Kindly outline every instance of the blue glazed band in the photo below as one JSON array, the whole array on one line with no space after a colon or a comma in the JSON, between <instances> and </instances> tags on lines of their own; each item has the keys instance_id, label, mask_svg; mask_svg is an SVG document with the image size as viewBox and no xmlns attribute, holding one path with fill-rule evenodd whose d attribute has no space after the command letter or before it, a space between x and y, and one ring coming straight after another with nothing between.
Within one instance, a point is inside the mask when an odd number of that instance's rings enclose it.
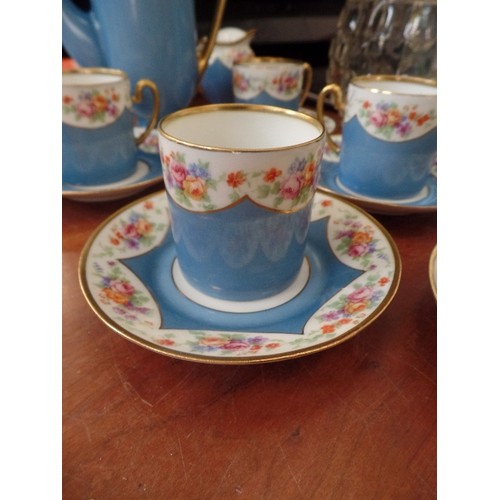
<instances>
[{"instance_id":1,"label":"blue glazed band","mask_svg":"<svg viewBox=\"0 0 500 500\"><path fill-rule=\"evenodd\" d=\"M172 233L175 243L180 267L186 280L199 291L213 297L229 300L245 301L262 299L276 294L287 288L294 280L299 272L303 261L311 211L312 201L303 209L293 213L281 213L258 206L246 199L227 209L205 213L191 212L179 206L169 197L169 207L171 214Z\"/></svg>"},{"instance_id":2,"label":"blue glazed band","mask_svg":"<svg viewBox=\"0 0 500 500\"><path fill-rule=\"evenodd\" d=\"M238 103L254 104L258 104L276 106L288 109L295 110L299 110L300 99L300 95L290 100L286 100L278 99L264 91L252 98L246 99L235 97L234 101Z\"/></svg>"},{"instance_id":3,"label":"blue glazed band","mask_svg":"<svg viewBox=\"0 0 500 500\"><path fill-rule=\"evenodd\" d=\"M217 60L205 70L201 83L202 88L209 102L214 103L229 103L233 102L232 78L232 70L224 65L220 60Z\"/></svg>"},{"instance_id":4,"label":"blue glazed band","mask_svg":"<svg viewBox=\"0 0 500 500\"><path fill-rule=\"evenodd\" d=\"M423 189L430 173L435 157L437 142L437 128L432 129L421 137L401 142L389 142L370 135L361 125L357 117L353 117L349 122L344 123L340 156L339 179L346 187L360 194L373 197L401 199L414 195Z\"/></svg>"},{"instance_id":5,"label":"blue glazed band","mask_svg":"<svg viewBox=\"0 0 500 500\"><path fill-rule=\"evenodd\" d=\"M136 157L137 149L133 133L133 120L132 113L126 108L119 118L111 124L100 128L79 128L62 123L62 176L64 184L83 185L105 184L119 181L133 174L136 167Z\"/></svg>"}]
</instances>

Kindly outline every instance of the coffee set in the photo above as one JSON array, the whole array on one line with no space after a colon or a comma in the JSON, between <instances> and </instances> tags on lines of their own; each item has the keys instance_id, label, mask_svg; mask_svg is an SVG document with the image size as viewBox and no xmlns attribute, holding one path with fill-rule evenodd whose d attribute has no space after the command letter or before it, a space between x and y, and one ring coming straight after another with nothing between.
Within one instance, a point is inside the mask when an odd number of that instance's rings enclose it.
<instances>
[{"instance_id":1,"label":"coffee set","mask_svg":"<svg viewBox=\"0 0 500 500\"><path fill-rule=\"evenodd\" d=\"M79 272L81 288L92 310L113 330L137 344L167 356L205 363L234 364L260 363L289 359L324 350L351 338L379 316L391 302L399 286L401 267L399 252L390 235L377 220L362 209L362 202L395 214L428 209L435 201L435 170L436 134L436 82L404 76L368 75L351 80L346 98L338 86L326 85L319 96L314 114L301 109L312 82L312 69L307 62L271 57L255 57L249 45L254 33L232 28L219 29L225 2L219 0L211 35L196 46L186 45L191 53L178 69L159 40L147 48L151 55L136 63L139 42L129 33L163 33L169 30L157 18L183 16L194 26L194 12L189 2L180 2L182 12L177 13L172 2L157 2L156 8L125 20L123 29L115 29L112 13L130 0L95 2L91 16L63 0L63 41L81 66L63 73L63 196L78 201L105 201L133 195L162 180L165 190L130 202L98 227L82 250ZM342 133L337 135L323 109L329 99L343 116ZM90 30L83 40L71 30L77 19ZM196 87L204 94L208 104L191 105ZM168 45L188 44L183 33ZM166 60L164 65L150 64L156 60ZM167 75L155 66L168 67Z\"/></svg>"}]
</instances>

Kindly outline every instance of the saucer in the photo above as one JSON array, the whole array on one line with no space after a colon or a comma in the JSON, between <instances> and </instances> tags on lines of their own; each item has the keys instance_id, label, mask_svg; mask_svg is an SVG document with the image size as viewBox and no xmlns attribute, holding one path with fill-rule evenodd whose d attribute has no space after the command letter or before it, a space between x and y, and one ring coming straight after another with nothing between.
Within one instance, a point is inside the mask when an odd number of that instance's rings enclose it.
<instances>
[{"instance_id":1,"label":"saucer","mask_svg":"<svg viewBox=\"0 0 500 500\"><path fill-rule=\"evenodd\" d=\"M434 212L437 210L437 166L434 167L432 172L428 177L425 185L421 193L411 198L404 200L394 200L370 197L358 194L350 190L343 185L339 179L339 156L328 148L322 160L321 174L318 188L322 191L337 195L354 203L367 211L378 214L391 215L404 215L413 213ZM337 144L341 143L341 135L335 135L331 137Z\"/></svg>"},{"instance_id":2,"label":"saucer","mask_svg":"<svg viewBox=\"0 0 500 500\"><path fill-rule=\"evenodd\" d=\"M124 198L136 194L157 183L162 181L162 169L159 155L157 131L155 129L139 147L136 169L132 175L120 181L112 183L92 186L80 186L64 183L62 186L62 197L75 201L96 202L110 201ZM136 137L144 130L139 127L135 127L134 132Z\"/></svg>"},{"instance_id":3,"label":"saucer","mask_svg":"<svg viewBox=\"0 0 500 500\"><path fill-rule=\"evenodd\" d=\"M161 191L129 204L104 221L88 240L81 254L79 268L80 285L87 302L100 319L113 330L132 342L158 353L175 358L212 364L247 364L277 361L308 355L334 346L356 335L378 317L391 302L398 288L401 274L401 261L396 245L386 230L371 216L358 207L329 193L316 193L314 200L311 225L306 250L309 277L302 290L284 303L272 304L256 311L241 312L242 301L234 303L234 311L222 310L192 301L177 288L172 274L176 258L170 226L166 193Z\"/></svg>"},{"instance_id":4,"label":"saucer","mask_svg":"<svg viewBox=\"0 0 500 500\"><path fill-rule=\"evenodd\" d=\"M437 244L432 251L430 256L429 263L429 278L431 286L435 298L437 301Z\"/></svg>"}]
</instances>

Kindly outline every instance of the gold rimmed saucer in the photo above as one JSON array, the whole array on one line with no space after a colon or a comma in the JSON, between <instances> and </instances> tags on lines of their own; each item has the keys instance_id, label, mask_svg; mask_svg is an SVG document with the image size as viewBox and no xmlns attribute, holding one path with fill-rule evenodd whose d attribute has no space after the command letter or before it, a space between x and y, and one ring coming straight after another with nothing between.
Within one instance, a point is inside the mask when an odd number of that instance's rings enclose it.
<instances>
[{"instance_id":1,"label":"gold rimmed saucer","mask_svg":"<svg viewBox=\"0 0 500 500\"><path fill-rule=\"evenodd\" d=\"M432 251L430 256L429 263L429 278L431 286L435 298L437 301L437 244Z\"/></svg>"},{"instance_id":2,"label":"gold rimmed saucer","mask_svg":"<svg viewBox=\"0 0 500 500\"><path fill-rule=\"evenodd\" d=\"M285 303L254 312L218 310L192 301L177 288L171 275L176 255L170 228L167 197L164 190L129 204L104 221L89 239L82 252L79 267L79 278L82 291L91 308L106 325L126 339L160 354L184 360L215 364L253 364L285 360L320 352L352 338L380 316L395 296L401 276L401 261L396 245L389 234L377 220L356 206L328 193L317 193L314 198L312 220L306 251L311 276L302 291Z\"/></svg>"}]
</instances>

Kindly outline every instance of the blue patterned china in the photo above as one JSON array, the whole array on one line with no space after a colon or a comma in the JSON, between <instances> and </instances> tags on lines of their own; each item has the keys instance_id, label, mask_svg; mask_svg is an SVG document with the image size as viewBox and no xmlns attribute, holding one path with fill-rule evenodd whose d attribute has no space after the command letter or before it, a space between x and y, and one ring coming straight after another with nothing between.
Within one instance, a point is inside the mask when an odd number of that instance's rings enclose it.
<instances>
[{"instance_id":1,"label":"blue patterned china","mask_svg":"<svg viewBox=\"0 0 500 500\"><path fill-rule=\"evenodd\" d=\"M324 127L319 121L305 114L275 107L237 104L216 104L188 108L164 117L158 125L160 154L167 193L170 201L170 214L180 270L189 284L203 294L237 301L262 299L300 285L298 281L302 265L313 197L317 184L325 137Z\"/></svg>"},{"instance_id":2,"label":"blue patterned china","mask_svg":"<svg viewBox=\"0 0 500 500\"><path fill-rule=\"evenodd\" d=\"M255 57L236 63L233 67L233 86L234 102L250 104L259 104L283 107L297 111L303 104L310 90L312 82L312 68L309 63L288 58L270 57Z\"/></svg>"},{"instance_id":3,"label":"blue patterned china","mask_svg":"<svg viewBox=\"0 0 500 500\"><path fill-rule=\"evenodd\" d=\"M62 188L62 197L69 200L85 202L98 202L109 201L126 198L136 194L156 184L163 182L161 165L159 155L157 130L153 130L140 145L136 157L136 166L134 172L128 177L119 181L114 183L90 186L76 186L63 183ZM147 130L143 127L134 127L134 135L137 139Z\"/></svg>"},{"instance_id":4,"label":"blue patterned china","mask_svg":"<svg viewBox=\"0 0 500 500\"><path fill-rule=\"evenodd\" d=\"M345 186L340 179L339 174L339 155L333 151L327 146L323 157L319 182L318 187L321 191L332 193L352 202L364 209L372 213L390 215L405 215L415 213L435 212L437 209L437 164L434 164L430 174L428 175L423 188L417 195L398 200L375 197L364 196L352 191ZM331 139L337 144L342 144L342 137L339 135L335 135Z\"/></svg>"},{"instance_id":5,"label":"blue patterned china","mask_svg":"<svg viewBox=\"0 0 500 500\"><path fill-rule=\"evenodd\" d=\"M332 95L337 109L343 114L342 143L341 148L328 137L330 148L340 153L339 180L347 190L362 196L399 201L417 196L425 187L436 159L437 141L437 85L435 81L415 77L392 75L368 75L353 78L349 84L346 103L339 85L329 84L320 92L317 104L318 117L323 118L324 101Z\"/></svg>"},{"instance_id":6,"label":"blue patterned china","mask_svg":"<svg viewBox=\"0 0 500 500\"><path fill-rule=\"evenodd\" d=\"M284 360L319 352L349 339L365 328L385 310L396 294L401 276L400 256L394 241L378 221L356 206L328 193L316 193L313 201L310 230L307 238L304 262L306 281L293 295L272 300L238 302L214 298L207 302L179 283L176 271L178 259L166 193L162 191L133 202L108 218L92 235L82 251L79 270L81 288L91 308L107 326L130 341L158 353L180 359L216 364L250 364Z\"/></svg>"},{"instance_id":7,"label":"blue patterned china","mask_svg":"<svg viewBox=\"0 0 500 500\"><path fill-rule=\"evenodd\" d=\"M146 139L157 122L159 107L159 98L155 84L146 78L137 82L132 99L129 79L126 73L120 70L104 68L78 68L62 73L62 175L63 183L79 186L85 186L118 182L132 175L136 168L138 147ZM137 139L134 135L134 122L131 103L141 101L144 90L150 91L154 98L154 107L145 130Z\"/></svg>"},{"instance_id":8,"label":"blue patterned china","mask_svg":"<svg viewBox=\"0 0 500 500\"><path fill-rule=\"evenodd\" d=\"M140 2L133 0L91 0L89 10L84 10L71 0L62 0L62 43L69 55L81 66L97 66L117 68L126 71L130 78L133 86L142 78L148 78L156 83L160 96L160 116L187 106L195 94L199 81L208 62L225 9L226 0L218 0L216 6L210 33L202 53L197 57L197 41L195 7L195 0L151 0ZM152 100L145 99L141 106L133 107L139 118L139 124L144 125L152 107Z\"/></svg>"}]
</instances>

